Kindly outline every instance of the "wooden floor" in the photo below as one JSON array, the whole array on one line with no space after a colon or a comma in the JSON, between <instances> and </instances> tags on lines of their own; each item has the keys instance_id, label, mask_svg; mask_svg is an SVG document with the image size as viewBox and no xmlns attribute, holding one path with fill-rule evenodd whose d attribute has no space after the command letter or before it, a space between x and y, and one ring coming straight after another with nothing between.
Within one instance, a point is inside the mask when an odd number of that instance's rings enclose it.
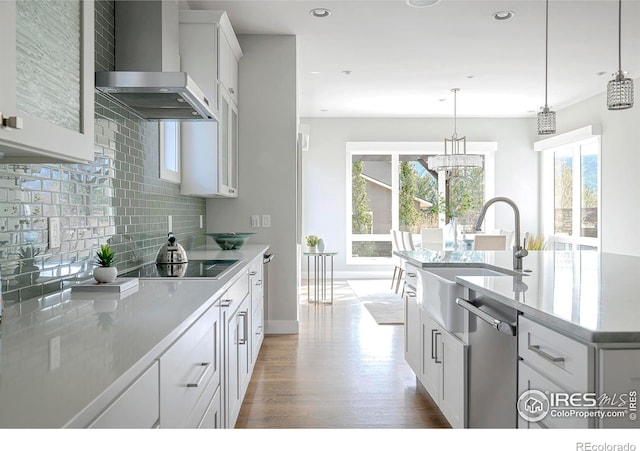
<instances>
[{"instance_id":1,"label":"wooden floor","mask_svg":"<svg viewBox=\"0 0 640 451\"><path fill-rule=\"evenodd\" d=\"M307 304L304 300L300 307L300 329L298 335L278 335L266 336L242 407L236 424L236 428L437 428L450 427L446 420L428 395L416 391L415 376L403 359L403 325L378 325L355 297L345 281L336 281L333 306Z\"/></svg>"}]
</instances>

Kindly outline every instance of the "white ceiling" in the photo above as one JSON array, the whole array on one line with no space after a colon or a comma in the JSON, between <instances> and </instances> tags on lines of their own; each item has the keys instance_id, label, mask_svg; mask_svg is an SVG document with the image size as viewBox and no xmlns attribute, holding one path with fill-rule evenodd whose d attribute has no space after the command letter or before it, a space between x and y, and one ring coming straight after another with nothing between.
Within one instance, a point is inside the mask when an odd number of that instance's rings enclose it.
<instances>
[{"instance_id":1,"label":"white ceiling","mask_svg":"<svg viewBox=\"0 0 640 451\"><path fill-rule=\"evenodd\" d=\"M458 115L470 117L533 117L544 103L545 0L443 0L433 7L415 8L407 6L404 0L343 0L339 1L309 0L239 0L229 1L187 0L192 9L225 9L237 34L288 34L297 36L299 51L299 112L302 117L437 117L453 115L453 96L449 89L458 87ZM603 91L618 65L618 4L617 0L551 0L549 8L549 106L557 110ZM622 67L634 79L640 75L640 0L624 0L622 26ZM491 14L501 10L512 10L516 16L508 21L495 21ZM316 7L328 8L333 12L327 19L311 17L309 10ZM352 71L351 75L342 75L343 70Z\"/></svg>"}]
</instances>

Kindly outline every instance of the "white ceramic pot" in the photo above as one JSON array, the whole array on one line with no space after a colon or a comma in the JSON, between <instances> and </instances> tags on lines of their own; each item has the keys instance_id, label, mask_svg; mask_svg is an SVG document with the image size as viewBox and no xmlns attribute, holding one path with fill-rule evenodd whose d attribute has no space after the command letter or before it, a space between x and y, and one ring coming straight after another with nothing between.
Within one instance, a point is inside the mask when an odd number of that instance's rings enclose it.
<instances>
[{"instance_id":1,"label":"white ceramic pot","mask_svg":"<svg viewBox=\"0 0 640 451\"><path fill-rule=\"evenodd\" d=\"M311 253L316 253L317 251L317 250L316 246L308 246L308 252Z\"/></svg>"},{"instance_id":2,"label":"white ceramic pot","mask_svg":"<svg viewBox=\"0 0 640 451\"><path fill-rule=\"evenodd\" d=\"M114 282L117 276L117 267L95 267L93 273L93 277L94 275L95 280L101 283L110 283Z\"/></svg>"}]
</instances>

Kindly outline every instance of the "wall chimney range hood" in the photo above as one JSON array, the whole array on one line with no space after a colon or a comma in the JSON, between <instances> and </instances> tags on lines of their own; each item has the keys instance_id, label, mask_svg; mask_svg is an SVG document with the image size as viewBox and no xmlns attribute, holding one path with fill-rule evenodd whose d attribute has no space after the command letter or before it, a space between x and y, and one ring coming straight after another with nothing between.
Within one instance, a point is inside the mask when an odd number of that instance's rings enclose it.
<instances>
[{"instance_id":1,"label":"wall chimney range hood","mask_svg":"<svg viewBox=\"0 0 640 451\"><path fill-rule=\"evenodd\" d=\"M154 1L115 1L115 60L116 71L95 72L95 87L111 99L121 104L145 120L176 121L218 121L217 107L211 103L207 97L188 74L180 71L179 44L179 14L177 1Z\"/></svg>"}]
</instances>

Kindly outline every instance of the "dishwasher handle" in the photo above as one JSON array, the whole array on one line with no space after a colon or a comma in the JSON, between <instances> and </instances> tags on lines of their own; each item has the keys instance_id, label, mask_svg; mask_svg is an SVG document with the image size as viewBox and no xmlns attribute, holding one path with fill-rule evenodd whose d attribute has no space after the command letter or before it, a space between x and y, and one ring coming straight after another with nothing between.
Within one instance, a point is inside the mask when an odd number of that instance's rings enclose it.
<instances>
[{"instance_id":1,"label":"dishwasher handle","mask_svg":"<svg viewBox=\"0 0 640 451\"><path fill-rule=\"evenodd\" d=\"M499 331L508 335L515 336L516 334L516 329L515 325L505 321L496 318L483 311L465 299L460 298L456 298L456 304L468 311L479 318L486 322Z\"/></svg>"}]
</instances>

